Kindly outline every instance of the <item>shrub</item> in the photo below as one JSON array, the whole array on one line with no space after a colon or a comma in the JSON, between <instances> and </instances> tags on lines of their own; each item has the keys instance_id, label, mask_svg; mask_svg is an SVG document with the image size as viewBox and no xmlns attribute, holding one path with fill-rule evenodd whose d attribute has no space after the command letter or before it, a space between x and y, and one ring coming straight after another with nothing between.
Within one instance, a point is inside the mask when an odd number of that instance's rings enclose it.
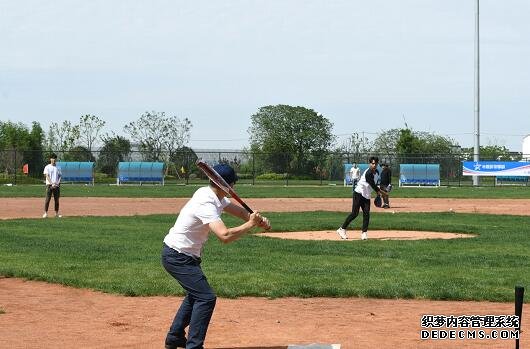
<instances>
[{"instance_id":1,"label":"shrub","mask_svg":"<svg viewBox=\"0 0 530 349\"><path fill-rule=\"evenodd\" d=\"M281 180L285 179L286 175L287 174L269 173L265 173L260 175L259 175L255 178L258 180Z\"/></svg>"},{"instance_id":2,"label":"shrub","mask_svg":"<svg viewBox=\"0 0 530 349\"><path fill-rule=\"evenodd\" d=\"M243 180L246 179L252 179L253 177L252 173L238 173L237 175L239 179Z\"/></svg>"}]
</instances>

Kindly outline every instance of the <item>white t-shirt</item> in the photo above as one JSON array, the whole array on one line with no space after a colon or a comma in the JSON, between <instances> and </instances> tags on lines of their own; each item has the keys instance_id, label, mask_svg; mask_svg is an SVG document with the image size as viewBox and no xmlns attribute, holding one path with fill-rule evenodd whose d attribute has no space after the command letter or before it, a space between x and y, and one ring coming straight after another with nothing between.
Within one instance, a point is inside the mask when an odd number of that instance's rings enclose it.
<instances>
[{"instance_id":1,"label":"white t-shirt","mask_svg":"<svg viewBox=\"0 0 530 349\"><path fill-rule=\"evenodd\" d=\"M351 180L359 180L360 176L360 168L358 167L354 167L352 166L350 170L350 176Z\"/></svg>"},{"instance_id":2,"label":"white t-shirt","mask_svg":"<svg viewBox=\"0 0 530 349\"><path fill-rule=\"evenodd\" d=\"M379 179L379 174L377 170L373 174L369 167L367 170L365 170L355 188L355 192L360 194L367 199L371 199L371 194L372 190L376 190L372 185L372 184L375 186Z\"/></svg>"},{"instance_id":3,"label":"white t-shirt","mask_svg":"<svg viewBox=\"0 0 530 349\"><path fill-rule=\"evenodd\" d=\"M58 184L61 176L61 171L59 167L48 164L44 169L43 174L46 175L47 173L46 180L46 185ZM48 180L48 176L50 178L51 182Z\"/></svg>"},{"instance_id":4,"label":"white t-shirt","mask_svg":"<svg viewBox=\"0 0 530 349\"><path fill-rule=\"evenodd\" d=\"M198 189L190 200L185 205L180 212L174 225L164 239L165 244L181 253L197 257L201 257L203 246L208 238L209 228L208 224L220 220L223 209L230 204L230 200L226 197L220 200L210 186Z\"/></svg>"}]
</instances>

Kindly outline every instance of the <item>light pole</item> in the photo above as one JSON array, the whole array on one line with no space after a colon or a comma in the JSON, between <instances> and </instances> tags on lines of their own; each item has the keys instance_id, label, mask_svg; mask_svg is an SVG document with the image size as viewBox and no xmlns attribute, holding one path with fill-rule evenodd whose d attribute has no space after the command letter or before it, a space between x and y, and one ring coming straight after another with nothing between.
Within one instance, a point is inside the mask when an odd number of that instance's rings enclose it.
<instances>
[{"instance_id":1,"label":"light pole","mask_svg":"<svg viewBox=\"0 0 530 349\"><path fill-rule=\"evenodd\" d=\"M480 160L480 92L480 71L479 38L479 0L476 0L475 15L475 83L474 113L475 128L474 131L475 140L474 149L474 161L477 162ZM480 183L480 179L478 175L474 175L473 178L473 185L478 187Z\"/></svg>"}]
</instances>

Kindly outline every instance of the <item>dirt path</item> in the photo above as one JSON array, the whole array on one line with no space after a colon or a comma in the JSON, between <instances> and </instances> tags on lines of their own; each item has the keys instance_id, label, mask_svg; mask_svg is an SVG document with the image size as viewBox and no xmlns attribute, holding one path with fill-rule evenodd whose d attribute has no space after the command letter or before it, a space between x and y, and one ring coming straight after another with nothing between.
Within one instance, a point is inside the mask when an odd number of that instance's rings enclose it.
<instances>
[{"instance_id":1,"label":"dirt path","mask_svg":"<svg viewBox=\"0 0 530 349\"><path fill-rule=\"evenodd\" d=\"M425 301L419 300L386 300L351 298L316 298L306 299L288 298L272 300L261 298L243 298L238 300L219 299L207 338L207 348L284 347L289 344L336 343L346 348L514 348L514 340L420 340L420 323L422 315L512 315L515 307L510 303ZM40 282L0 277L0 348L162 348L165 333L180 302L180 297L124 297ZM69 198L61 200L64 216L89 215L127 215L161 213L178 213L186 199ZM530 200L394 199L391 208L380 212L446 211L530 215ZM307 211L311 210L348 211L351 204L350 199L248 199L250 206L262 211ZM22 198L18 199L1 199L0 219L41 217L43 199ZM523 321L521 348L530 347L530 321Z\"/></svg>"},{"instance_id":2,"label":"dirt path","mask_svg":"<svg viewBox=\"0 0 530 349\"><path fill-rule=\"evenodd\" d=\"M171 214L177 214L188 199L182 198L98 198L94 197L82 198L65 197L61 199L61 213L65 216L105 216L128 215L141 215L158 213ZM530 199L416 199L396 198L391 201L392 206L390 210L376 209L380 212L446 212L450 210L457 212L514 215L530 215ZM244 200L254 209L263 212L315 211L348 211L351 207L351 199L319 198L273 198L269 199L250 199ZM40 218L43 211L44 200L39 198L1 198L2 206L0 213L0 219L17 218Z\"/></svg>"},{"instance_id":3,"label":"dirt path","mask_svg":"<svg viewBox=\"0 0 530 349\"><path fill-rule=\"evenodd\" d=\"M513 304L482 302L453 302L410 300L387 300L348 298L313 298L307 299L287 298L271 300L262 298L244 298L236 300L219 299L208 334L206 348L284 347L290 344L309 344L314 343L341 344L345 348L513 348L513 340L469 340L437 341L420 339L421 317L425 314L463 314L498 315L513 314ZM163 348L165 333L181 300L179 297L143 297L139 298L123 297L39 282L28 282L17 279L0 279L0 307L6 312L0 316L0 348ZM523 322L525 334L521 342L521 349L530 346L530 321Z\"/></svg>"}]
</instances>

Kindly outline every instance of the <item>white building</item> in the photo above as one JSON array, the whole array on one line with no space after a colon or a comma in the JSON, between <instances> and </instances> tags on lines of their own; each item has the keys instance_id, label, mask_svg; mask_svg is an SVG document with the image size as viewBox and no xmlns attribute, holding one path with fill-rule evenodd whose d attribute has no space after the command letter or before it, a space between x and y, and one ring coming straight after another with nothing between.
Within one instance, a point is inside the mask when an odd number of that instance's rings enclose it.
<instances>
[{"instance_id":1,"label":"white building","mask_svg":"<svg viewBox=\"0 0 530 349\"><path fill-rule=\"evenodd\" d=\"M530 161L530 133L523 138L522 149L522 160L525 161Z\"/></svg>"}]
</instances>

